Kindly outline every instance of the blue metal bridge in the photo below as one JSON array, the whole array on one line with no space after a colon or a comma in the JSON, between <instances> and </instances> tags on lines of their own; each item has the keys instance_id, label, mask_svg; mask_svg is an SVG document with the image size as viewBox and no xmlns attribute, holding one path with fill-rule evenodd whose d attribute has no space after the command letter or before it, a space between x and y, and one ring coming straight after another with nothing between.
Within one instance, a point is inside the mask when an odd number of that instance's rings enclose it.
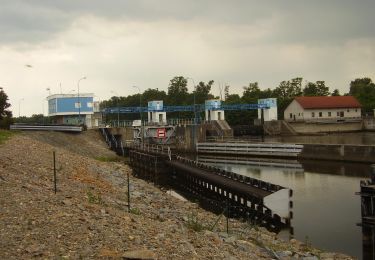
<instances>
[{"instance_id":1,"label":"blue metal bridge","mask_svg":"<svg viewBox=\"0 0 375 260\"><path fill-rule=\"evenodd\" d=\"M208 106L204 104L195 104L197 105L177 106L163 106L162 109L155 109L147 107L112 107L103 109L102 112L106 114L117 113L126 114L130 113L151 112L198 112L206 110L224 110L228 111L245 110L249 110L266 109L270 108L269 105L265 104L222 104L218 106Z\"/></svg>"}]
</instances>

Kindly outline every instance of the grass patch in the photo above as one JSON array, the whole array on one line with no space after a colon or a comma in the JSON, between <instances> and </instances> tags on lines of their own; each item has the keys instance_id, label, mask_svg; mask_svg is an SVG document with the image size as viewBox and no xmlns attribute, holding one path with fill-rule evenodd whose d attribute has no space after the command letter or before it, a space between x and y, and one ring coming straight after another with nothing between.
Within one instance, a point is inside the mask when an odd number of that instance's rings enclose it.
<instances>
[{"instance_id":1,"label":"grass patch","mask_svg":"<svg viewBox=\"0 0 375 260\"><path fill-rule=\"evenodd\" d=\"M99 157L95 157L95 161L96 160L103 162L121 162L121 158L114 156L110 157L102 156L97 156Z\"/></svg>"},{"instance_id":2,"label":"grass patch","mask_svg":"<svg viewBox=\"0 0 375 260\"><path fill-rule=\"evenodd\" d=\"M87 198L89 203L98 204L103 204L103 201L100 194L95 194L91 191L89 191L91 190L87 191Z\"/></svg>"},{"instance_id":3,"label":"grass patch","mask_svg":"<svg viewBox=\"0 0 375 260\"><path fill-rule=\"evenodd\" d=\"M186 224L188 228L198 232L202 231L206 229L207 229L205 225L201 222L200 222L198 218L198 214L194 212L193 212L188 216L188 220Z\"/></svg>"},{"instance_id":4,"label":"grass patch","mask_svg":"<svg viewBox=\"0 0 375 260\"><path fill-rule=\"evenodd\" d=\"M136 208L131 208L130 211L130 213L137 215L140 215L141 213L140 209Z\"/></svg>"},{"instance_id":5,"label":"grass patch","mask_svg":"<svg viewBox=\"0 0 375 260\"><path fill-rule=\"evenodd\" d=\"M0 128L0 144L2 144L7 140L13 135L14 135L14 132L13 132L6 130L1 130Z\"/></svg>"}]
</instances>

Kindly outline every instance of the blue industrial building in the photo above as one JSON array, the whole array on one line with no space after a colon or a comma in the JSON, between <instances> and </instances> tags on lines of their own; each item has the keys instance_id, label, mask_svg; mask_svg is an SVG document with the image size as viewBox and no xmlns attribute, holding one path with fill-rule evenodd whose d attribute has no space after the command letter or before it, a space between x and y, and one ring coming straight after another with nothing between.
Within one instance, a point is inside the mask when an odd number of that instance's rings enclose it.
<instances>
[{"instance_id":1,"label":"blue industrial building","mask_svg":"<svg viewBox=\"0 0 375 260\"><path fill-rule=\"evenodd\" d=\"M57 94L51 95L47 97L48 105L48 115L52 118L54 123L58 124L75 125L79 125L83 124L89 127L93 127L98 126L101 118L99 111L99 102L94 101L94 94L90 93L82 93L78 95L74 94Z\"/></svg>"}]
</instances>

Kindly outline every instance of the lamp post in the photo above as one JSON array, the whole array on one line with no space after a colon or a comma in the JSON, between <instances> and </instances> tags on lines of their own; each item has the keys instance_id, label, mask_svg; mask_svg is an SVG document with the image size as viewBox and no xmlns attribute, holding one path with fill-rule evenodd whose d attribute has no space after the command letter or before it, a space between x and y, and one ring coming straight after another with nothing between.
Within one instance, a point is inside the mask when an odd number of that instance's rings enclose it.
<instances>
[{"instance_id":1,"label":"lamp post","mask_svg":"<svg viewBox=\"0 0 375 260\"><path fill-rule=\"evenodd\" d=\"M18 116L20 119L21 109L21 101L25 100L23 99L25 98L21 98L20 100L19 98L19 116Z\"/></svg>"},{"instance_id":2,"label":"lamp post","mask_svg":"<svg viewBox=\"0 0 375 260\"><path fill-rule=\"evenodd\" d=\"M140 97L140 112L141 128L141 141L143 145L143 130L142 115L142 100L141 91L139 87L137 86L133 86L133 87L138 89Z\"/></svg>"},{"instance_id":3,"label":"lamp post","mask_svg":"<svg viewBox=\"0 0 375 260\"><path fill-rule=\"evenodd\" d=\"M196 92L195 94L196 90L196 85L194 79L190 77L187 77L188 81L189 79L193 81L194 86L193 95L193 104L194 120L194 124L196 124Z\"/></svg>"},{"instance_id":4,"label":"lamp post","mask_svg":"<svg viewBox=\"0 0 375 260\"><path fill-rule=\"evenodd\" d=\"M81 80L86 79L86 76L83 77L79 79L77 84L78 90L77 99L78 97L78 114L79 116L78 117L79 119L78 120L80 125L81 121L80 112L81 112L80 110L81 106L80 99L80 95L79 84Z\"/></svg>"},{"instance_id":5,"label":"lamp post","mask_svg":"<svg viewBox=\"0 0 375 260\"><path fill-rule=\"evenodd\" d=\"M119 104L118 100L119 102L119 97L118 93L112 90L111 89L111 93L115 94L116 95L116 99L117 113L117 126L120 127L120 111Z\"/></svg>"},{"instance_id":6,"label":"lamp post","mask_svg":"<svg viewBox=\"0 0 375 260\"><path fill-rule=\"evenodd\" d=\"M196 146L196 122L197 124L196 115L196 98L195 94L196 90L196 85L194 79L190 77L186 78L192 80L194 85L193 96L193 106L194 116L193 133L193 147L195 150Z\"/></svg>"}]
</instances>

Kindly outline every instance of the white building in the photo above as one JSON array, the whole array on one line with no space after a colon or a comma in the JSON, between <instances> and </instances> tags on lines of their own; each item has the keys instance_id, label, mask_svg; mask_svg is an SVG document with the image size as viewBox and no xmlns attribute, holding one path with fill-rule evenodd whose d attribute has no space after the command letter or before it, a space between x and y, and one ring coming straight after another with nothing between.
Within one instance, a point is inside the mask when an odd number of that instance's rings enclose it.
<instances>
[{"instance_id":1,"label":"white building","mask_svg":"<svg viewBox=\"0 0 375 260\"><path fill-rule=\"evenodd\" d=\"M264 99L258 99L258 104L266 105L268 107L265 109L263 109L263 114L264 120L265 122L274 120L278 120L277 100L277 99L278 98L268 98ZM262 109L258 109L258 119L262 119L261 118Z\"/></svg>"},{"instance_id":2,"label":"white building","mask_svg":"<svg viewBox=\"0 0 375 260\"><path fill-rule=\"evenodd\" d=\"M206 121L221 120L225 120L224 110L221 109L221 100L217 99L212 99L210 100L206 100L205 103L205 119Z\"/></svg>"},{"instance_id":3,"label":"white building","mask_svg":"<svg viewBox=\"0 0 375 260\"><path fill-rule=\"evenodd\" d=\"M72 125L78 125L83 124L90 128L99 126L99 122L101 121L101 114L99 108L99 102L94 100L94 94L90 93L80 93L79 95L73 94L57 94L51 95L47 97L48 105L48 116L51 117L53 123L57 124Z\"/></svg>"},{"instance_id":4,"label":"white building","mask_svg":"<svg viewBox=\"0 0 375 260\"><path fill-rule=\"evenodd\" d=\"M296 97L287 107L284 112L284 120L289 121L343 121L357 119L361 119L361 105L354 96L320 96L318 97Z\"/></svg>"}]
</instances>

